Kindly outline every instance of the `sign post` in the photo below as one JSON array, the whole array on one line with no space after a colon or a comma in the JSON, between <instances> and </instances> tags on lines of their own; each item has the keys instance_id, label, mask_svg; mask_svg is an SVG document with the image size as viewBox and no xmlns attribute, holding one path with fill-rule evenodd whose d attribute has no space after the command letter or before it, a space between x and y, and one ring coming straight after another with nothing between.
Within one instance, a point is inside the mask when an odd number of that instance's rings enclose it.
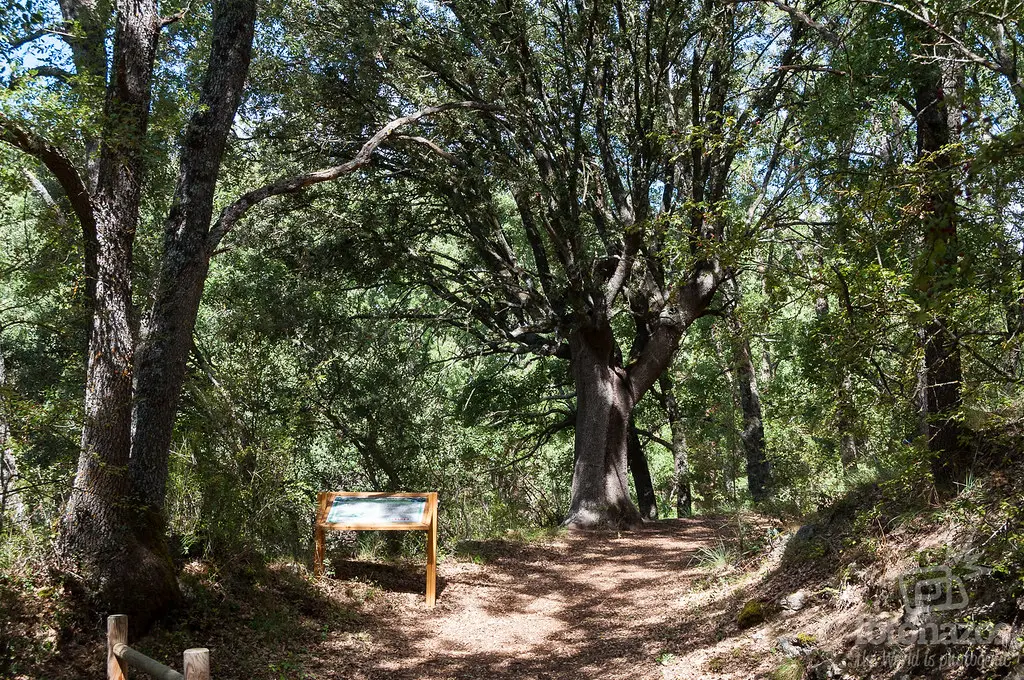
<instances>
[{"instance_id":1,"label":"sign post","mask_svg":"<svg viewBox=\"0 0 1024 680\"><path fill-rule=\"evenodd\" d=\"M324 571L325 545L325 532L331 530L423 530L427 532L426 603L429 608L435 606L436 592L437 492L415 493L357 492L321 492L318 497L318 508L314 532L315 548L315 576L321 576Z\"/></svg>"}]
</instances>

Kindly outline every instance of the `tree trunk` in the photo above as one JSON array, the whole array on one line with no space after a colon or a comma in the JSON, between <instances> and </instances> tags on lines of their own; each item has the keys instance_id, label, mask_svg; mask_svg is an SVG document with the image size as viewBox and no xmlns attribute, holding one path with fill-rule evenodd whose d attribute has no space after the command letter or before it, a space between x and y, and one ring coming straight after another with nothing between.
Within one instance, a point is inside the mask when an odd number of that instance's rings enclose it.
<instances>
[{"instance_id":1,"label":"tree trunk","mask_svg":"<svg viewBox=\"0 0 1024 680\"><path fill-rule=\"evenodd\" d=\"M577 396L577 410L571 504L565 526L577 529L608 527L629 529L639 525L643 519L630 498L627 476L627 443L629 423L635 403L629 377L615 356L615 343L610 324L605 322L597 326L574 330L570 337L571 365Z\"/></svg>"},{"instance_id":2,"label":"tree trunk","mask_svg":"<svg viewBox=\"0 0 1024 680\"><path fill-rule=\"evenodd\" d=\"M97 597L97 604L133 615L133 625L143 629L157 613L176 603L180 596L174 570L164 541L164 527L159 518L137 510L128 471L131 434L134 329L132 293L133 243L138 220L143 176L143 148L147 130L150 89L159 25L155 4L147 2L119 5L113 62L114 70L104 112L105 123L96 197L97 276L87 372L85 414L81 452L75 483L62 518L57 545L58 554L70 564L69 572L82 580L85 591Z\"/></svg>"},{"instance_id":3,"label":"tree trunk","mask_svg":"<svg viewBox=\"0 0 1024 680\"><path fill-rule=\"evenodd\" d=\"M761 405L755 369L753 364L749 340L745 337L740 320L734 312L730 316L730 323L734 336L736 380L741 410L743 427L740 437L746 463L746 474L748 482L748 489L755 503L760 503L768 498L772 481L770 464L767 458Z\"/></svg>"},{"instance_id":4,"label":"tree trunk","mask_svg":"<svg viewBox=\"0 0 1024 680\"><path fill-rule=\"evenodd\" d=\"M650 472L648 461L636 428L631 418L629 428L627 446L627 468L632 475L637 497L637 504L642 520L656 520L658 516L657 501Z\"/></svg>"},{"instance_id":5,"label":"tree trunk","mask_svg":"<svg viewBox=\"0 0 1024 680\"><path fill-rule=\"evenodd\" d=\"M1009 373L1018 378L1022 378L1022 353L1021 348L1024 337L1024 251L1014 244L1008 248L1012 253L1012 258L1016 264L1014 270L1016 275L1014 288L1016 292L1006 304L1006 344L1010 349L1007 361Z\"/></svg>"},{"instance_id":6,"label":"tree trunk","mask_svg":"<svg viewBox=\"0 0 1024 680\"><path fill-rule=\"evenodd\" d=\"M97 222L100 241L99 276L97 281L94 318L87 375L85 416L81 455L73 489L63 515L58 540L58 554L70 562L69 572L81 577L83 589L97 597L97 605L130 614L137 629L145 628L155 615L177 602L179 595L175 573L165 544L163 521L152 513L139 511L128 473L131 424L133 338L131 318L131 234L135 231L130 212L111 209L105 210Z\"/></svg>"},{"instance_id":7,"label":"tree trunk","mask_svg":"<svg viewBox=\"0 0 1024 680\"><path fill-rule=\"evenodd\" d=\"M923 437L927 445L929 434L928 378L927 363L924 354L925 344L925 329L919 329L915 332L917 347L920 352L915 370L915 389L913 398L917 413L917 425L916 437Z\"/></svg>"},{"instance_id":8,"label":"tree trunk","mask_svg":"<svg viewBox=\"0 0 1024 680\"><path fill-rule=\"evenodd\" d=\"M62 16L67 25L76 27L74 31L64 31L64 39L70 49L76 75L92 87L99 89L107 82L107 49L106 42L110 5L107 0L59 0ZM85 173L88 190L95 191L98 182L100 139L84 128L81 132L85 155ZM91 302L91 291L86 295ZM89 97L93 94L86 91L85 96ZM94 277L90 274L86 284ZM86 248L91 247L87 241Z\"/></svg>"},{"instance_id":9,"label":"tree trunk","mask_svg":"<svg viewBox=\"0 0 1024 680\"><path fill-rule=\"evenodd\" d=\"M10 440L9 418L10 412L5 391L6 387L6 368L3 352L3 345L0 341L0 528L2 528L9 510L14 521L18 524L24 524L26 517L24 506L17 492L13 491L13 486L16 482L18 474L16 462Z\"/></svg>"},{"instance_id":10,"label":"tree trunk","mask_svg":"<svg viewBox=\"0 0 1024 680\"><path fill-rule=\"evenodd\" d=\"M142 160L160 19L152 2L139 1L118 6L112 76L105 108L105 121L94 204L96 229L96 280L86 388L86 403L81 455L72 492L61 521L56 550L80 585L103 609L129 614L133 628L140 631L180 599L175 570L167 546L163 507L169 447L192 332L209 261L209 233L216 177L248 68L255 14L254 0L222 0L215 4L212 47L199 104L186 131L177 186L166 224L164 254L153 307L147 317L137 358L131 284L132 252L144 177Z\"/></svg>"},{"instance_id":11,"label":"tree trunk","mask_svg":"<svg viewBox=\"0 0 1024 680\"><path fill-rule=\"evenodd\" d=\"M673 382L666 371L659 379L661 390L662 402L670 427L674 467L673 488L673 494L676 499L677 517L688 517L693 515L692 496L688 455L688 447L680 410L675 396Z\"/></svg>"},{"instance_id":12,"label":"tree trunk","mask_svg":"<svg viewBox=\"0 0 1024 680\"><path fill-rule=\"evenodd\" d=\"M950 145L957 124L946 95L958 92L957 80L950 65L934 60L914 67L914 76L918 161L925 175L920 208L924 244L917 284L921 308L930 317L924 329L925 386L928 420L928 445L933 454L932 469L936 487L941 495L950 496L956 493L957 483L962 483L970 467L970 455L959 420L962 374L959 345L949 326L946 308L959 276L959 250L956 210L956 189Z\"/></svg>"},{"instance_id":13,"label":"tree trunk","mask_svg":"<svg viewBox=\"0 0 1024 680\"><path fill-rule=\"evenodd\" d=\"M857 468L858 444L854 429L857 414L852 392L852 378L849 368L840 356L838 365L834 365L834 372L839 376L839 385L837 391L836 426L840 439L840 459L844 469ZM815 314L819 321L825 324L830 314L829 298L823 293L815 300ZM841 293L846 309L847 323L852 327L853 317L845 282L840 278ZM824 268L824 263L819 256L819 267Z\"/></svg>"},{"instance_id":14,"label":"tree trunk","mask_svg":"<svg viewBox=\"0 0 1024 680\"><path fill-rule=\"evenodd\" d=\"M840 433L840 458L844 468L856 469L858 465L858 448L857 439L854 431L856 416L856 408L853 401L852 388L852 379L848 368L842 366L842 378L838 395L838 429Z\"/></svg>"},{"instance_id":15,"label":"tree trunk","mask_svg":"<svg viewBox=\"0 0 1024 680\"><path fill-rule=\"evenodd\" d=\"M172 205L165 224L164 250L155 298L142 332L135 384L131 465L131 476L137 492L149 507L161 511L165 501L169 454L178 402L182 390L193 331L212 253L210 233L215 187L227 141L249 69L256 11L254 0L223 0L215 3L212 47L198 108L190 120L182 146L179 177Z\"/></svg>"}]
</instances>

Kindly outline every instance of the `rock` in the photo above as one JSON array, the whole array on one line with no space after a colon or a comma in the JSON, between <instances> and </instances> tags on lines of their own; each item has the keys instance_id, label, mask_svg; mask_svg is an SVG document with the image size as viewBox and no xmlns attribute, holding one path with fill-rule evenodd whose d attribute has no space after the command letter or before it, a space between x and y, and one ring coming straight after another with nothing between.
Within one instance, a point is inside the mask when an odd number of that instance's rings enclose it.
<instances>
[{"instance_id":1,"label":"rock","mask_svg":"<svg viewBox=\"0 0 1024 680\"><path fill-rule=\"evenodd\" d=\"M856 586L851 584L844 587L840 592L838 596L839 602L845 607L850 607L858 605L867 599L868 590L866 586Z\"/></svg>"},{"instance_id":2,"label":"rock","mask_svg":"<svg viewBox=\"0 0 1024 680\"><path fill-rule=\"evenodd\" d=\"M799 611L805 607L809 596L807 592L802 589L782 598L779 604L783 609L791 611Z\"/></svg>"},{"instance_id":3,"label":"rock","mask_svg":"<svg viewBox=\"0 0 1024 680\"><path fill-rule=\"evenodd\" d=\"M1011 672L1007 677L1007 680L1024 680L1024 663L1017 665Z\"/></svg>"},{"instance_id":4,"label":"rock","mask_svg":"<svg viewBox=\"0 0 1024 680\"><path fill-rule=\"evenodd\" d=\"M777 640L776 647L786 656L792 658L796 658L801 656L806 653L806 650L797 645L793 640L785 637L782 637Z\"/></svg>"},{"instance_id":5,"label":"rock","mask_svg":"<svg viewBox=\"0 0 1024 680\"><path fill-rule=\"evenodd\" d=\"M841 667L833 661L827 660L818 664L810 669L806 677L815 680L831 680L843 677L843 671Z\"/></svg>"},{"instance_id":6,"label":"rock","mask_svg":"<svg viewBox=\"0 0 1024 680\"><path fill-rule=\"evenodd\" d=\"M856 562L850 562L847 566L845 571L849 582L855 584L864 583L867 579L868 567L862 567Z\"/></svg>"},{"instance_id":7,"label":"rock","mask_svg":"<svg viewBox=\"0 0 1024 680\"><path fill-rule=\"evenodd\" d=\"M795 539L799 541L807 541L814 537L816 530L814 525L804 525L798 529L795 535Z\"/></svg>"},{"instance_id":8,"label":"rock","mask_svg":"<svg viewBox=\"0 0 1024 680\"><path fill-rule=\"evenodd\" d=\"M737 616L737 623L741 629L747 628L764 622L766 617L764 604L756 599L746 602Z\"/></svg>"}]
</instances>

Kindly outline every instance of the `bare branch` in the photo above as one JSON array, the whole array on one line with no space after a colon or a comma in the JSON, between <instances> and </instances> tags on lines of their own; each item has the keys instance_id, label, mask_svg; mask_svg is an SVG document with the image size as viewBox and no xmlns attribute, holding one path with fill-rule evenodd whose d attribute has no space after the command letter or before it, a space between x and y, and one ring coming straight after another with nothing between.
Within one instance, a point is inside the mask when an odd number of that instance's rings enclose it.
<instances>
[{"instance_id":1,"label":"bare branch","mask_svg":"<svg viewBox=\"0 0 1024 680\"><path fill-rule=\"evenodd\" d=\"M41 65L31 68L30 72L36 77L51 77L63 83L67 84L69 80L73 78L75 74L58 67L46 65ZM14 90L24 78L23 76L12 76L8 88Z\"/></svg>"},{"instance_id":2,"label":"bare branch","mask_svg":"<svg viewBox=\"0 0 1024 680\"><path fill-rule=\"evenodd\" d=\"M281 179L244 194L224 209L218 218L210 234L210 245L212 251L241 217L251 208L262 201L275 196L299 192L313 185L338 179L368 164L377 148L403 126L416 122L422 118L455 109L486 111L501 111L501 106L474 101L464 101L443 104L424 108L406 116L392 120L367 141L353 159L340 165L304 174Z\"/></svg>"},{"instance_id":3,"label":"bare branch","mask_svg":"<svg viewBox=\"0 0 1024 680\"><path fill-rule=\"evenodd\" d=\"M37 40L45 35L55 33L60 34L58 31L64 24L56 24L56 25L40 28L12 41L9 45L9 49L15 50Z\"/></svg>"},{"instance_id":4,"label":"bare branch","mask_svg":"<svg viewBox=\"0 0 1024 680\"><path fill-rule=\"evenodd\" d=\"M35 191L46 204L53 212L58 222L62 225L66 225L66 219L63 212L57 204L47 189L34 173L27 169L23 169L23 172Z\"/></svg>"},{"instance_id":5,"label":"bare branch","mask_svg":"<svg viewBox=\"0 0 1024 680\"><path fill-rule=\"evenodd\" d=\"M39 160L60 183L86 235L87 247L89 242L95 242L96 225L91 197L84 181L72 162L59 147L0 113L0 140Z\"/></svg>"},{"instance_id":6,"label":"bare branch","mask_svg":"<svg viewBox=\"0 0 1024 680\"><path fill-rule=\"evenodd\" d=\"M623 250L616 267L606 286L605 293L605 306L610 309L617 296L622 289L631 272L634 262L642 241L642 230L639 225L634 224L627 227L627 233L624 239Z\"/></svg>"},{"instance_id":7,"label":"bare branch","mask_svg":"<svg viewBox=\"0 0 1024 680\"><path fill-rule=\"evenodd\" d=\"M444 149L430 139L420 136L398 135L396 139L413 142L426 147L432 152L453 164L464 168L466 164L454 154Z\"/></svg>"},{"instance_id":8,"label":"bare branch","mask_svg":"<svg viewBox=\"0 0 1024 680\"><path fill-rule=\"evenodd\" d=\"M813 30L833 44L837 44L841 41L839 36L819 22L814 20L804 12L779 0L767 0L769 2L795 19Z\"/></svg>"}]
</instances>

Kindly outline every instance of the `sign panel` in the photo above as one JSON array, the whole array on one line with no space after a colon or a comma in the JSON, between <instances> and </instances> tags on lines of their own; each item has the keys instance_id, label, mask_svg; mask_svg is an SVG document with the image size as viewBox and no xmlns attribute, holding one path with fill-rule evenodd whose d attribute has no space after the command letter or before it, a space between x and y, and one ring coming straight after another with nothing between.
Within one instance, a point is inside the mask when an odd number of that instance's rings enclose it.
<instances>
[{"instance_id":1,"label":"sign panel","mask_svg":"<svg viewBox=\"0 0 1024 680\"><path fill-rule=\"evenodd\" d=\"M434 606L436 594L437 537L437 516L438 500L436 492L415 493L351 492L321 492L318 497L318 506L314 531L314 573L318 576L324 575L324 561L326 550L326 531L349 530L423 530L427 532L426 601L429 608Z\"/></svg>"},{"instance_id":2,"label":"sign panel","mask_svg":"<svg viewBox=\"0 0 1024 680\"><path fill-rule=\"evenodd\" d=\"M427 496L417 497L394 497L388 496L363 498L347 496L335 496L326 518L326 524L367 525L394 524L422 524L428 520L427 513L428 500Z\"/></svg>"}]
</instances>

